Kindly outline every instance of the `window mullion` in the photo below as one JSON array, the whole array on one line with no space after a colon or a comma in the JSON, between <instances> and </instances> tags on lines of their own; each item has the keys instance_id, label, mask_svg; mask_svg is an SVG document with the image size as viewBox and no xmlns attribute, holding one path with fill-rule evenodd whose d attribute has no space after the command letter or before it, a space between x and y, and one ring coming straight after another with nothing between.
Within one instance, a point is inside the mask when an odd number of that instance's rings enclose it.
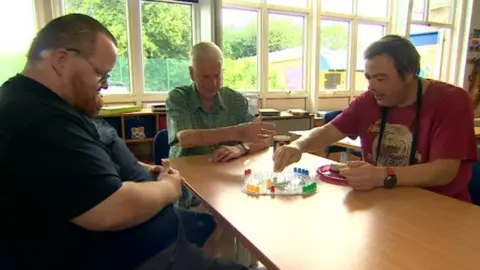
<instances>
[{"instance_id":1,"label":"window mullion","mask_svg":"<svg viewBox=\"0 0 480 270\"><path fill-rule=\"evenodd\" d=\"M429 20L429 14L430 4L430 0L424 0L424 17L426 22L430 21Z\"/></svg>"},{"instance_id":2,"label":"window mullion","mask_svg":"<svg viewBox=\"0 0 480 270\"><path fill-rule=\"evenodd\" d=\"M132 94L137 97L136 102L138 105L142 105L142 96L144 92L144 79L143 56L142 31L141 1L126 1L126 9L128 45L129 56L130 76Z\"/></svg>"},{"instance_id":3,"label":"window mullion","mask_svg":"<svg viewBox=\"0 0 480 270\"><path fill-rule=\"evenodd\" d=\"M320 31L320 24L321 18L320 14L321 8L321 0L315 1L317 2L311 1L310 3L312 12L309 18L310 22L310 29L306 30L310 32L311 38L311 45L307 55L305 59L311 59L309 65L306 65L306 72L310 75L309 83L305 85L307 92L308 96L307 103L307 108L314 113L317 109L318 99L320 91L320 58L321 56L320 39L319 35ZM314 57L309 57L311 55Z\"/></svg>"},{"instance_id":4,"label":"window mullion","mask_svg":"<svg viewBox=\"0 0 480 270\"><path fill-rule=\"evenodd\" d=\"M268 42L269 30L268 21L269 23L268 16L268 10L265 6L260 9L260 16L259 31L258 40L259 38L258 55L261 57L258 57L259 64L258 70L259 68L258 76L260 83L258 84L260 88L260 95L262 99L262 107L266 107L266 97L268 94L268 81L269 77L268 70L268 60L269 62L268 56L269 48Z\"/></svg>"},{"instance_id":5,"label":"window mullion","mask_svg":"<svg viewBox=\"0 0 480 270\"><path fill-rule=\"evenodd\" d=\"M351 21L350 26L350 30L349 55L347 69L348 69L347 76L348 83L347 85L347 89L349 89L350 94L353 95L356 89L355 88L356 67L357 58L358 36L358 19L355 19Z\"/></svg>"}]
</instances>

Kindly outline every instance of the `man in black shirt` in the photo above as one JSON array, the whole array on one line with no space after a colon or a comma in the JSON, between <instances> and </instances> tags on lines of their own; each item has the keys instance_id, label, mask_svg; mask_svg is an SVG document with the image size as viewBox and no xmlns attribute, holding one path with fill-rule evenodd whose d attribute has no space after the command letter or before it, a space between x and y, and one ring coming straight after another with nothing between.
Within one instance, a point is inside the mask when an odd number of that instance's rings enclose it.
<instances>
[{"instance_id":1,"label":"man in black shirt","mask_svg":"<svg viewBox=\"0 0 480 270\"><path fill-rule=\"evenodd\" d=\"M103 96L99 93L96 100L96 113L92 119L92 121L96 128L99 134L101 142L107 147L111 159L117 166L117 170L122 181L133 181L137 182L154 181L160 172L170 166L167 161L163 166L147 164L139 161L128 148L125 143L120 137L115 129L106 121L101 117L97 117L103 105ZM215 220L211 214L203 212L193 211L175 206L175 210L181 222L185 232L187 240L196 245L202 247L215 230L216 226Z\"/></svg>"},{"instance_id":2,"label":"man in black shirt","mask_svg":"<svg viewBox=\"0 0 480 270\"><path fill-rule=\"evenodd\" d=\"M94 114L96 97L99 88L107 88L108 72L114 67L116 60L116 40L108 30L93 18L79 14L70 14L50 21L35 37L28 52L26 66L22 73L5 82L0 89L0 179L2 186L0 190L0 242L7 250L19 269L203 269L245 269L241 266L225 260L207 258L203 252L186 241L183 230L172 205L181 194L181 175L173 169L159 173L158 181L140 182L122 182L117 170L91 121L87 116Z\"/></svg>"}]
</instances>

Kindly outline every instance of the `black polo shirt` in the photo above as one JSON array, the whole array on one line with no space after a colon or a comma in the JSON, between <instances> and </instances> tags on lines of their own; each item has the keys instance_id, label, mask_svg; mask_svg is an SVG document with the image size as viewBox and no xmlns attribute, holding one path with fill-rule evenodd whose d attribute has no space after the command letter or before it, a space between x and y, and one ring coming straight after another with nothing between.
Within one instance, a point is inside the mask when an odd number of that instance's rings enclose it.
<instances>
[{"instance_id":1,"label":"black polo shirt","mask_svg":"<svg viewBox=\"0 0 480 270\"><path fill-rule=\"evenodd\" d=\"M76 110L43 85L21 75L16 75L0 87L0 244L6 247L21 269L132 269L153 256L172 243L178 232L178 220L172 206L167 207L147 222L139 226L118 232L93 232L82 229L69 221L73 218L79 216L104 200L120 188L122 183L115 165L110 158L108 151L100 141L96 129L88 118Z\"/></svg>"},{"instance_id":2,"label":"black polo shirt","mask_svg":"<svg viewBox=\"0 0 480 270\"><path fill-rule=\"evenodd\" d=\"M117 133L115 129L102 118L91 119L100 136L100 140L110 152L110 157L114 163L118 166L119 175L122 181L132 181L141 182L154 180L147 170L141 166L137 158L132 153L124 142Z\"/></svg>"}]
</instances>

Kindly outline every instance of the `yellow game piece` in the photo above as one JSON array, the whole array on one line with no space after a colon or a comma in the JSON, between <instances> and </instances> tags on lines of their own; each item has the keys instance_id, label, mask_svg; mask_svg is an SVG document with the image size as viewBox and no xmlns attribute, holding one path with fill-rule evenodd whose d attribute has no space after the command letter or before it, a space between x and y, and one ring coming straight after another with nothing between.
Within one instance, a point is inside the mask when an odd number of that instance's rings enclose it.
<instances>
[{"instance_id":1,"label":"yellow game piece","mask_svg":"<svg viewBox=\"0 0 480 270\"><path fill-rule=\"evenodd\" d=\"M267 186L269 189L272 185L272 183L271 179L268 179L267 182Z\"/></svg>"},{"instance_id":2,"label":"yellow game piece","mask_svg":"<svg viewBox=\"0 0 480 270\"><path fill-rule=\"evenodd\" d=\"M255 186L254 188L254 192L259 193L260 191L260 190L259 186Z\"/></svg>"}]
</instances>

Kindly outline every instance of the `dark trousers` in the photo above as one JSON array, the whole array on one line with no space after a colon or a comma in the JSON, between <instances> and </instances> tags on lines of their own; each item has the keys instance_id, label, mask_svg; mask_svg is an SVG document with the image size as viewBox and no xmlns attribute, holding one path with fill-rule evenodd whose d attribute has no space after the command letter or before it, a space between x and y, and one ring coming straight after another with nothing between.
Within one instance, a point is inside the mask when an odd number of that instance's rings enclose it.
<instances>
[{"instance_id":1,"label":"dark trousers","mask_svg":"<svg viewBox=\"0 0 480 270\"><path fill-rule=\"evenodd\" d=\"M201 248L216 229L216 223L214 218L210 213L197 212L185 209L179 207L175 207L176 212L183 227L186 238L189 242Z\"/></svg>"},{"instance_id":2,"label":"dark trousers","mask_svg":"<svg viewBox=\"0 0 480 270\"><path fill-rule=\"evenodd\" d=\"M136 270L205 270L248 270L248 268L229 260L211 257L200 249L205 243L209 236L212 234L216 227L215 221L211 215L207 213L199 213L183 209L176 208L180 220L179 233L177 241L169 247L156 255L141 265Z\"/></svg>"}]
</instances>

